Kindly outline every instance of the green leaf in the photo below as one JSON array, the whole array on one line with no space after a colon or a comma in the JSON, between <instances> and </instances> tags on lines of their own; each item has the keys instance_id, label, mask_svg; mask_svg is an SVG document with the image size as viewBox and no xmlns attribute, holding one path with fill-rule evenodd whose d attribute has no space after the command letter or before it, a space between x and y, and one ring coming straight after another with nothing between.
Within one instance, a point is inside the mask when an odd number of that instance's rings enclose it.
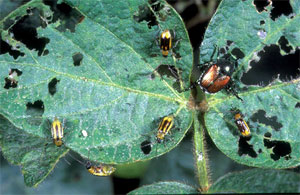
<instances>
[{"instance_id":1,"label":"green leaf","mask_svg":"<svg viewBox=\"0 0 300 195\"><path fill-rule=\"evenodd\" d=\"M157 183L143 186L135 190L130 192L129 194L198 194L199 192L194 188L190 186L177 182L159 182Z\"/></svg>"},{"instance_id":2,"label":"green leaf","mask_svg":"<svg viewBox=\"0 0 300 195\"><path fill-rule=\"evenodd\" d=\"M294 17L288 17L282 14L275 22L269 17L270 11L270 6L266 12L258 13L251 1L222 1L205 34L205 37L201 47L200 57L202 61L208 61L216 44L220 47L225 47L228 40L234 42L230 45L230 49L239 48L246 56L238 61L238 67L233 75L233 79L237 88L239 95L244 101L242 102L233 96L228 94L223 91L213 95L208 95L209 110L205 116L206 127L209 134L218 148L229 157L238 162L250 166L272 168L285 168L298 166L300 163L300 135L298 131L300 124L299 118L300 114L300 110L296 105L300 103L299 78L284 82L276 78L271 84L264 86L247 86L239 81L244 73L249 69L249 62L257 57L257 53L265 47L265 45L278 44L280 37L284 35L293 49L300 45L300 29L297 27L300 22L300 6L298 1L290 1L295 13ZM251 138L247 139L241 137L239 132L234 122L233 113L229 112L232 108L236 108L240 110L251 129ZM262 29L266 30L266 37L262 40L258 35L258 31ZM267 123L261 120L254 120L259 115L272 123ZM265 21L265 28L260 25L261 20Z\"/></svg>"},{"instance_id":3,"label":"green leaf","mask_svg":"<svg viewBox=\"0 0 300 195\"><path fill-rule=\"evenodd\" d=\"M49 122L56 117L61 121L65 121L64 128L65 135L63 140L66 147L77 152L83 157L95 161L110 164L130 163L150 159L163 154L174 148L182 139L192 123L192 114L186 107L189 93L178 93L175 83L176 79L166 76L160 76L156 70L159 65L164 64L173 65L181 73L180 88L189 85L189 75L192 64L192 50L186 30L180 16L164 1L158 1L160 10L154 10L146 0L117 1L113 3L109 0L93 1L64 1L64 5L70 5L71 18L59 13L57 8L44 4L42 0L33 0L19 7L0 22L1 38L4 42L8 43L12 50L24 54L15 58L8 52L0 55L0 113L24 134L28 134L36 138L51 139ZM33 25L37 32L37 39L45 41L45 47L32 49L22 40L17 39L11 32L15 24L26 18L29 19L42 20ZM174 52L181 55L180 59L170 55L166 58L162 57L159 48L155 43L159 27L163 29L167 28L176 30L176 34L181 40ZM165 139L173 138L163 144L158 144L154 138L161 118L171 114L175 115L175 126L171 136L167 135ZM4 88L9 81L9 73L11 69L16 69L22 72L16 79L18 82L16 87ZM148 139L153 145L152 152L146 156L141 149L141 143ZM155 25L149 27L147 19L142 17L145 12L156 19L160 26ZM87 137L83 136L82 131L87 131ZM27 15L28 10L33 11Z\"/></svg>"},{"instance_id":4,"label":"green leaf","mask_svg":"<svg viewBox=\"0 0 300 195\"><path fill-rule=\"evenodd\" d=\"M300 174L289 171L278 170L256 169L249 170L233 173L228 174L217 181L210 187L208 193L299 193L300 191L299 184L300 186Z\"/></svg>"},{"instance_id":5,"label":"green leaf","mask_svg":"<svg viewBox=\"0 0 300 195\"><path fill-rule=\"evenodd\" d=\"M68 150L63 146L59 148L53 144L48 142L52 139L49 140L32 135L22 130L15 127L6 119L0 115L0 143L3 155L9 162L15 165L22 165L22 172L24 176L24 180L27 186L37 186L52 170L58 161L59 158L65 155Z\"/></svg>"}]
</instances>

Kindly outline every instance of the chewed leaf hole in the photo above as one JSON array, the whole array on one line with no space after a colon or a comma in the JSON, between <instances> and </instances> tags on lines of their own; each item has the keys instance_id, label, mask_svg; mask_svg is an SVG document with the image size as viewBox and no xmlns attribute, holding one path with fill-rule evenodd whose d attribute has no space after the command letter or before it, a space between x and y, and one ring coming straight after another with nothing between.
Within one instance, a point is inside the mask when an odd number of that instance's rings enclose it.
<instances>
[{"instance_id":1,"label":"chewed leaf hole","mask_svg":"<svg viewBox=\"0 0 300 195\"><path fill-rule=\"evenodd\" d=\"M156 71L161 77L163 79L164 75L165 76L169 78L174 78L176 80L173 85L174 88L179 90L180 88L180 80L179 74L180 70L178 70L175 66L171 65L167 65L161 64L155 69ZM154 79L155 78L155 74L154 73L150 76Z\"/></svg>"},{"instance_id":2,"label":"chewed leaf hole","mask_svg":"<svg viewBox=\"0 0 300 195\"><path fill-rule=\"evenodd\" d=\"M38 51L38 54L40 57L43 52L46 45L47 44L51 41L47 38L43 37L39 37L36 29L41 26L42 26L42 21L40 17L41 14L39 10L35 8L36 9L32 9L32 14L23 16L23 17L14 24L10 29L10 33L12 33L15 39L25 44L28 49L32 50L34 49Z\"/></svg>"},{"instance_id":3,"label":"chewed leaf hole","mask_svg":"<svg viewBox=\"0 0 300 195\"><path fill-rule=\"evenodd\" d=\"M283 35L279 40L278 42L280 46L281 49L287 53L291 53L290 52L293 48L290 46L288 41Z\"/></svg>"},{"instance_id":4,"label":"chewed leaf hole","mask_svg":"<svg viewBox=\"0 0 300 195\"><path fill-rule=\"evenodd\" d=\"M300 61L300 49L296 49L295 54L290 54L283 56L280 54L280 50L279 46L275 45L267 46L257 54L261 59L257 62L254 60L250 62L251 68L248 72L244 73L240 80L247 85L257 85L266 86L276 79L279 73L279 79L285 82L298 78L300 75L300 71L299 67Z\"/></svg>"},{"instance_id":5,"label":"chewed leaf hole","mask_svg":"<svg viewBox=\"0 0 300 195\"><path fill-rule=\"evenodd\" d=\"M156 71L162 78L163 76L172 77L176 79L179 79L179 76L178 71L175 66L171 65L166 65L163 64L159 65L156 69ZM153 76L154 78L154 75Z\"/></svg>"},{"instance_id":6,"label":"chewed leaf hole","mask_svg":"<svg viewBox=\"0 0 300 195\"><path fill-rule=\"evenodd\" d=\"M272 0L272 5L273 9L271 11L271 19L274 20L281 16L281 15L285 15L288 16L293 13L293 10L290 4L290 1L288 0L282 1L284 0Z\"/></svg>"},{"instance_id":7,"label":"chewed leaf hole","mask_svg":"<svg viewBox=\"0 0 300 195\"><path fill-rule=\"evenodd\" d=\"M134 18L137 22L141 22L146 21L147 24L149 29L153 28L151 27L159 24L158 23L158 22L155 16L151 11L149 7L145 4L146 5L139 6L139 9L137 13L135 13Z\"/></svg>"},{"instance_id":8,"label":"chewed leaf hole","mask_svg":"<svg viewBox=\"0 0 300 195\"><path fill-rule=\"evenodd\" d=\"M270 157L275 161L279 160L282 157L284 157L286 161L287 160L291 159L290 152L291 154L291 147L289 143L284 141L272 141L271 138L271 133L267 132L264 136L265 136L264 141L264 146L268 148L268 149L272 148L273 153L270 154Z\"/></svg>"},{"instance_id":9,"label":"chewed leaf hole","mask_svg":"<svg viewBox=\"0 0 300 195\"><path fill-rule=\"evenodd\" d=\"M252 145L247 142L252 138L250 137L246 137L240 136L239 143L239 147L238 152L239 156L246 155L251 156L249 157L256 158L257 156L257 154L253 148L253 145Z\"/></svg>"},{"instance_id":10,"label":"chewed leaf hole","mask_svg":"<svg viewBox=\"0 0 300 195\"><path fill-rule=\"evenodd\" d=\"M51 80L48 85L48 89L49 93L53 96L56 92L57 91L56 86L59 81L60 80L58 80L55 78Z\"/></svg>"},{"instance_id":11,"label":"chewed leaf hole","mask_svg":"<svg viewBox=\"0 0 300 195\"><path fill-rule=\"evenodd\" d=\"M34 49L38 51L38 54L40 57L43 52L45 47L50 41L48 38L42 37L38 38L37 30L36 29L41 26L42 26L42 22L41 17L40 19L41 14L39 10L35 8L36 9L32 9L32 14L23 16L20 20L17 21L15 25L14 24L10 30L10 31L14 36L15 39L25 44L28 49L32 50Z\"/></svg>"},{"instance_id":12,"label":"chewed leaf hole","mask_svg":"<svg viewBox=\"0 0 300 195\"><path fill-rule=\"evenodd\" d=\"M150 153L152 149L152 146L150 141L146 140L147 141L143 141L141 144L141 148L142 152L146 155Z\"/></svg>"},{"instance_id":13,"label":"chewed leaf hole","mask_svg":"<svg viewBox=\"0 0 300 195\"><path fill-rule=\"evenodd\" d=\"M295 108L300 108L300 102L296 102L298 103L295 105Z\"/></svg>"},{"instance_id":14,"label":"chewed leaf hole","mask_svg":"<svg viewBox=\"0 0 300 195\"><path fill-rule=\"evenodd\" d=\"M4 88L7 89L12 88L16 88L18 84L18 80L19 76L21 76L22 73L23 72L17 69L11 69L9 73L8 77L5 78L5 83Z\"/></svg>"},{"instance_id":15,"label":"chewed leaf hole","mask_svg":"<svg viewBox=\"0 0 300 195\"><path fill-rule=\"evenodd\" d=\"M14 48L6 42L4 41L0 38L0 55L7 53L10 53L8 54L14 57L14 59L16 59L20 56L24 56L25 55L22 51L21 53L17 48Z\"/></svg>"},{"instance_id":16,"label":"chewed leaf hole","mask_svg":"<svg viewBox=\"0 0 300 195\"><path fill-rule=\"evenodd\" d=\"M263 11L267 11L266 8L270 3L270 1L268 0L254 0L253 3L255 6L258 12L261 13Z\"/></svg>"},{"instance_id":17,"label":"chewed leaf hole","mask_svg":"<svg viewBox=\"0 0 300 195\"><path fill-rule=\"evenodd\" d=\"M73 62L74 66L80 66L83 58L83 55L82 54L78 52L79 53L74 53L72 57L73 58Z\"/></svg>"},{"instance_id":18,"label":"chewed leaf hole","mask_svg":"<svg viewBox=\"0 0 300 195\"><path fill-rule=\"evenodd\" d=\"M235 48L231 51L232 55L234 55L237 59L241 59L245 57L245 55L239 48Z\"/></svg>"},{"instance_id":19,"label":"chewed leaf hole","mask_svg":"<svg viewBox=\"0 0 300 195\"><path fill-rule=\"evenodd\" d=\"M251 120L255 122L257 122L270 126L277 131L278 131L282 128L282 124L278 122L277 123L277 118L276 116L268 117L266 116L266 112L263 110L258 110L257 112L252 115Z\"/></svg>"},{"instance_id":20,"label":"chewed leaf hole","mask_svg":"<svg viewBox=\"0 0 300 195\"><path fill-rule=\"evenodd\" d=\"M83 21L85 17L77 10L65 3L57 4L57 0L53 0L49 1L50 0L46 0L42 1L47 5L51 7L49 8L54 12L51 23L54 23L60 20L60 24L56 29L62 32L65 32L67 29L71 31L71 32L75 32L75 28L77 24L82 22Z\"/></svg>"},{"instance_id":21,"label":"chewed leaf hole","mask_svg":"<svg viewBox=\"0 0 300 195\"><path fill-rule=\"evenodd\" d=\"M44 105L43 101L39 100L38 100L33 103L29 102L26 104L27 110L26 108L26 113L29 117L28 118L28 122L29 124L38 126L39 125L42 123L42 116L44 112Z\"/></svg>"},{"instance_id":22,"label":"chewed leaf hole","mask_svg":"<svg viewBox=\"0 0 300 195\"><path fill-rule=\"evenodd\" d=\"M153 28L151 27L157 25L158 25L158 21L156 17L158 16L160 21L165 21L169 13L169 9L160 2L161 1L155 0L149 0L148 3L141 6L139 6L139 10L134 14L134 18L137 22L141 22L145 21L147 24L149 29ZM155 14L153 12L154 10ZM150 8L151 6L151 10Z\"/></svg>"}]
</instances>

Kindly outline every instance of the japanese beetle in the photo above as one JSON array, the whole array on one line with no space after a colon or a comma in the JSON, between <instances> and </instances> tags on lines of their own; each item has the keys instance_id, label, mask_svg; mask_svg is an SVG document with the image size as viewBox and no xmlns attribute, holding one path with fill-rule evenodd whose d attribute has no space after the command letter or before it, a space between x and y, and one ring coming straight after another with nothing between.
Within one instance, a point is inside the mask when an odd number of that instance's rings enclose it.
<instances>
[{"instance_id":1,"label":"japanese beetle","mask_svg":"<svg viewBox=\"0 0 300 195\"><path fill-rule=\"evenodd\" d=\"M208 93L216 93L223 89L224 89L236 96L239 99L243 101L238 95L236 91L235 91L233 87L234 83L232 81L232 77L231 77L234 71L237 66L237 60L233 58L234 57L230 54L226 54L221 58L219 58L219 48L218 51L217 56L217 60L215 61L212 59L217 48L217 46L216 45L210 61L210 62L202 64L197 65L201 73L198 79L193 83L191 85L188 89L192 89L198 86L204 91Z\"/></svg>"}]
</instances>

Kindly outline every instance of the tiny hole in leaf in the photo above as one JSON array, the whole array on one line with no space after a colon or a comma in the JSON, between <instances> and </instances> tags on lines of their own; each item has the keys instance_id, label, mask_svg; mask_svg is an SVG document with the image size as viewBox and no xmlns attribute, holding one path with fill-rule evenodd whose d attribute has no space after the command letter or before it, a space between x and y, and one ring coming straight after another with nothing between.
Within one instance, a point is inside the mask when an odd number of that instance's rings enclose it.
<instances>
[{"instance_id":1,"label":"tiny hole in leaf","mask_svg":"<svg viewBox=\"0 0 300 195\"><path fill-rule=\"evenodd\" d=\"M298 103L295 105L295 108L300 108L300 102L296 102Z\"/></svg>"},{"instance_id":2,"label":"tiny hole in leaf","mask_svg":"<svg viewBox=\"0 0 300 195\"><path fill-rule=\"evenodd\" d=\"M78 53L74 53L72 57L73 58L73 62L74 66L80 66L83 58L83 56L79 51Z\"/></svg>"},{"instance_id":3,"label":"tiny hole in leaf","mask_svg":"<svg viewBox=\"0 0 300 195\"><path fill-rule=\"evenodd\" d=\"M143 141L141 144L141 148L142 152L146 155L150 153L152 149L151 142L147 140Z\"/></svg>"},{"instance_id":4,"label":"tiny hole in leaf","mask_svg":"<svg viewBox=\"0 0 300 195\"><path fill-rule=\"evenodd\" d=\"M234 43L232 42L234 41L229 40L227 40L226 45L229 46Z\"/></svg>"},{"instance_id":5,"label":"tiny hole in leaf","mask_svg":"<svg viewBox=\"0 0 300 195\"><path fill-rule=\"evenodd\" d=\"M42 56L45 56L49 54L49 50L47 49L45 49L42 54Z\"/></svg>"},{"instance_id":6,"label":"tiny hole in leaf","mask_svg":"<svg viewBox=\"0 0 300 195\"><path fill-rule=\"evenodd\" d=\"M49 93L53 96L56 92L57 91L56 87L57 83L61 80L58 80L55 78L53 79L49 82L48 87Z\"/></svg>"},{"instance_id":7,"label":"tiny hole in leaf","mask_svg":"<svg viewBox=\"0 0 300 195\"><path fill-rule=\"evenodd\" d=\"M262 19L260 22L260 25L264 25L265 23L264 19L263 21Z\"/></svg>"}]
</instances>

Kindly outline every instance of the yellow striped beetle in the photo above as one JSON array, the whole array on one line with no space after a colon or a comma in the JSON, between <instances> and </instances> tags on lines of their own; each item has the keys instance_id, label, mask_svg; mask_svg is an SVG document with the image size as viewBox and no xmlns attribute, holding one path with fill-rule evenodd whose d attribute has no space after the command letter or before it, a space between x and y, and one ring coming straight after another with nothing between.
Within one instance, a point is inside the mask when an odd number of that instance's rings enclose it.
<instances>
[{"instance_id":1,"label":"yellow striped beetle","mask_svg":"<svg viewBox=\"0 0 300 195\"><path fill-rule=\"evenodd\" d=\"M243 118L243 114L240 112L241 111L235 108L234 108L232 109L231 110L232 113L233 111L235 123L236 125L243 137L247 137L251 135L250 129L248 125L244 119Z\"/></svg>"},{"instance_id":2,"label":"yellow striped beetle","mask_svg":"<svg viewBox=\"0 0 300 195\"><path fill-rule=\"evenodd\" d=\"M168 133L169 133L173 126L174 122L174 117L173 115L169 115L164 117L163 118L159 124L158 129L156 135L156 141L157 143L161 143L165 138ZM145 141L141 143L141 149L143 153L147 155L148 154L151 152L151 148L153 143L147 140L145 140Z\"/></svg>"},{"instance_id":3,"label":"yellow striped beetle","mask_svg":"<svg viewBox=\"0 0 300 195\"><path fill-rule=\"evenodd\" d=\"M171 30L167 29L163 31L162 31L159 38L159 45L163 56L166 57L167 57L169 53L172 48L175 48L180 40L177 40L174 45L173 47L172 43L174 38L175 40L175 32L176 31L172 30L173 32L173 36L172 38Z\"/></svg>"},{"instance_id":4,"label":"yellow striped beetle","mask_svg":"<svg viewBox=\"0 0 300 195\"><path fill-rule=\"evenodd\" d=\"M162 120L159 125L158 130L156 137L157 142L160 143L161 143L167 134L168 134L174 123L173 118L174 120L174 116L172 115L168 115L170 116L165 116Z\"/></svg>"},{"instance_id":5,"label":"yellow striped beetle","mask_svg":"<svg viewBox=\"0 0 300 195\"><path fill-rule=\"evenodd\" d=\"M250 136L250 129L248 125L243 118L242 114L238 112L236 114L235 112L234 119L235 117L235 122L239 130L242 135L242 136L246 137Z\"/></svg>"},{"instance_id":6,"label":"yellow striped beetle","mask_svg":"<svg viewBox=\"0 0 300 195\"><path fill-rule=\"evenodd\" d=\"M170 49L171 49L172 45L172 38L170 30L166 29L168 30L165 30L161 33L160 38L160 47L162 51L162 55L165 57L167 57Z\"/></svg>"},{"instance_id":7,"label":"yellow striped beetle","mask_svg":"<svg viewBox=\"0 0 300 195\"><path fill-rule=\"evenodd\" d=\"M56 118L55 118L51 125L51 132L53 141L56 146L60 147L63 143L62 139L64 135L64 131L63 126L60 121Z\"/></svg>"},{"instance_id":8,"label":"yellow striped beetle","mask_svg":"<svg viewBox=\"0 0 300 195\"><path fill-rule=\"evenodd\" d=\"M81 164L85 166L89 173L96 176L109 176L117 169L114 166L110 165L101 164L97 165L92 165L91 161L86 161L86 163L83 162L74 157L69 152L68 155L72 157L75 160Z\"/></svg>"},{"instance_id":9,"label":"yellow striped beetle","mask_svg":"<svg viewBox=\"0 0 300 195\"><path fill-rule=\"evenodd\" d=\"M99 176L108 176L112 174L116 169L115 167L108 165L103 165L103 164L96 166L97 165L92 165L90 161L89 160L86 164L86 168L90 174L91 173L92 175Z\"/></svg>"}]
</instances>

